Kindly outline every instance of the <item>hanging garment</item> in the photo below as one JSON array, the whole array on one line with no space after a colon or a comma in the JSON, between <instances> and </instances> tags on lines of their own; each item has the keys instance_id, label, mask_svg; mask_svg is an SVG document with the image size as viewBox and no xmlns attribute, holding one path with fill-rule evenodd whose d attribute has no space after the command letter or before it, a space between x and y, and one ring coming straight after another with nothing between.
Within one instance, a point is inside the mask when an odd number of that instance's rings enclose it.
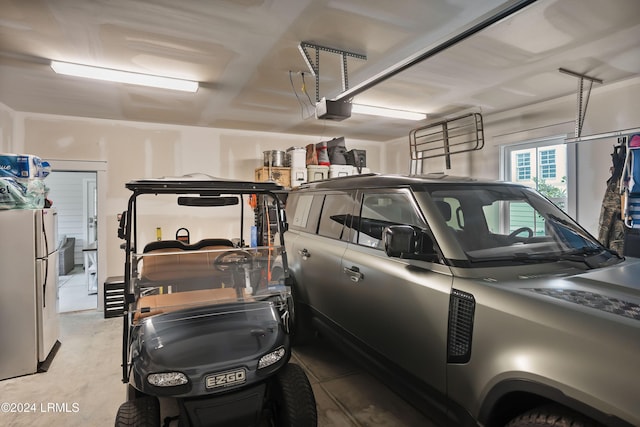
<instances>
[{"instance_id":1,"label":"hanging garment","mask_svg":"<svg viewBox=\"0 0 640 427\"><path fill-rule=\"evenodd\" d=\"M640 135L633 135L628 139L626 159L621 179L621 192L623 195L623 215L626 226L630 228L640 228Z\"/></svg>"},{"instance_id":2,"label":"hanging garment","mask_svg":"<svg viewBox=\"0 0 640 427\"><path fill-rule=\"evenodd\" d=\"M620 196L618 190L618 184L613 180L607 187L603 200L602 205L599 222L599 233L598 240L606 247L617 252L621 256L624 252L624 247L626 228L624 222L621 218L621 208Z\"/></svg>"},{"instance_id":3,"label":"hanging garment","mask_svg":"<svg viewBox=\"0 0 640 427\"><path fill-rule=\"evenodd\" d=\"M624 164L626 157L626 149L625 145L615 146L612 155L611 177L607 180L607 186L603 200L599 221L599 231L598 240L606 247L617 252L621 256L624 252L625 236L626 230L625 225L621 215L621 205L619 189L619 181L622 175Z\"/></svg>"}]
</instances>

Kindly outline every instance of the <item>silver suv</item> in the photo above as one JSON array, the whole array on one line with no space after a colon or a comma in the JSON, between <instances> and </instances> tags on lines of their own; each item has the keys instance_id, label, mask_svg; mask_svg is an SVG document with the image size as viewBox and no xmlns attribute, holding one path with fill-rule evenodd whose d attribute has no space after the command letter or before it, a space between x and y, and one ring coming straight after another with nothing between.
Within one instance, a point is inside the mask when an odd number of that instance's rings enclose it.
<instances>
[{"instance_id":1,"label":"silver suv","mask_svg":"<svg viewBox=\"0 0 640 427\"><path fill-rule=\"evenodd\" d=\"M640 426L640 259L623 258L610 251L546 198L526 186L499 182L485 182L439 175L413 177L403 176L361 175L311 183L291 192L286 203L288 227L285 238L296 303L297 341L317 330L369 366L388 383L441 426Z\"/></svg>"}]
</instances>

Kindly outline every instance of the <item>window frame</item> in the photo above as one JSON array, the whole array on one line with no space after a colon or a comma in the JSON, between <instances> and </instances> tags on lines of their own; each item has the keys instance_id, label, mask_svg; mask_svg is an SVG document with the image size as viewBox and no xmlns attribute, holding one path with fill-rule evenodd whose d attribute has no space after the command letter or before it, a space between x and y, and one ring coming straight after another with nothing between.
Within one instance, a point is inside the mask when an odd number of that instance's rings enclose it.
<instances>
[{"instance_id":1,"label":"window frame","mask_svg":"<svg viewBox=\"0 0 640 427\"><path fill-rule=\"evenodd\" d=\"M506 143L500 145L500 167L499 180L523 183L511 177L511 152L526 149L543 149L546 147L558 145L564 145L566 149L565 157L566 159L566 185L566 205L562 209L573 218L577 218L577 185L576 181L577 171L576 161L577 155L577 144L566 144L567 135L556 135L551 136Z\"/></svg>"},{"instance_id":2,"label":"window frame","mask_svg":"<svg viewBox=\"0 0 640 427\"><path fill-rule=\"evenodd\" d=\"M337 196L345 196L350 199L348 208L345 211L345 215L353 215L354 210L356 209L359 202L355 197L355 191L333 191L322 193L322 205L318 215L316 233L318 236L341 241L349 242L350 240L352 231L349 223L348 227L346 223L342 224L340 235L337 237L331 234L325 234L325 230L323 228L323 219L327 218L325 216L327 205L327 198Z\"/></svg>"},{"instance_id":3,"label":"window frame","mask_svg":"<svg viewBox=\"0 0 640 427\"><path fill-rule=\"evenodd\" d=\"M358 201L357 218L361 218L364 205L365 197L372 195L403 195L409 202L409 204L416 218L420 220L421 224L417 226L424 228L428 228L426 220L412 192L409 188L367 188L358 190L356 196ZM375 246L360 243L360 233L357 227L351 229L352 235L350 241L353 244L361 247L365 247L383 251L385 249Z\"/></svg>"}]
</instances>

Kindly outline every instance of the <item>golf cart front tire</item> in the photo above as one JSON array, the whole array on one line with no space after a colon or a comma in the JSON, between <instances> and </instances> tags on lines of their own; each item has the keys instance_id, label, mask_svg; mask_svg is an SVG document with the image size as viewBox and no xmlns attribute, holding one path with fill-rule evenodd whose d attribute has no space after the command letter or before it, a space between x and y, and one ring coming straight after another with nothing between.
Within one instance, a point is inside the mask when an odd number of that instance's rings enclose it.
<instances>
[{"instance_id":1,"label":"golf cart front tire","mask_svg":"<svg viewBox=\"0 0 640 427\"><path fill-rule=\"evenodd\" d=\"M119 407L116 418L115 427L156 427L160 426L160 411L158 398L145 396L125 402Z\"/></svg>"},{"instance_id":2,"label":"golf cart front tire","mask_svg":"<svg viewBox=\"0 0 640 427\"><path fill-rule=\"evenodd\" d=\"M317 427L317 412L315 399L311 386L303 369L298 364L288 363L276 374L273 385L274 389L275 404L273 420L274 425L285 427Z\"/></svg>"}]
</instances>

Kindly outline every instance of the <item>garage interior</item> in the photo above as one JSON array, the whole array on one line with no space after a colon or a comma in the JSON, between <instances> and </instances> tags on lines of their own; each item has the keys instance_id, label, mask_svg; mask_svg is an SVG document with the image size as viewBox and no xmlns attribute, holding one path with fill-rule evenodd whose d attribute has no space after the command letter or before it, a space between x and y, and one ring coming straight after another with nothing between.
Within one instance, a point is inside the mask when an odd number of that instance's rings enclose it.
<instances>
[{"instance_id":1,"label":"garage interior","mask_svg":"<svg viewBox=\"0 0 640 427\"><path fill-rule=\"evenodd\" d=\"M263 163L263 153L344 137L348 148L366 151L366 167L373 173L408 174L412 168L410 145L412 131L473 114L482 116L482 146L447 156L441 155L421 161L421 171L486 179L517 180L510 157L516 150L557 145L565 150L559 158L566 198L565 210L593 235L598 237L600 209L610 175L612 149L624 138L640 132L638 105L640 91L640 3L636 0L477 0L403 0L392 2L357 0L245 0L203 1L1 0L0 19L0 153L30 153L48 161L55 172L95 173L95 285L95 308L61 314L61 347L48 372L0 381L2 401L77 402L81 410L66 413L0 414L0 425L112 425L118 405L125 399L125 387L120 381L121 320L104 316L104 283L123 274L123 254L115 231L129 195L124 183L135 179L201 173L230 179L251 180ZM307 370L315 390L320 426L431 425L430 421L375 378L324 342L297 350L293 358ZM198 91L191 93L59 75L51 69L52 60L189 80L198 83ZM418 121L351 112L348 117L318 118L317 104L335 106L348 103L423 114ZM86 291L82 249L88 247L86 234L76 237L77 265Z\"/></svg>"}]
</instances>

